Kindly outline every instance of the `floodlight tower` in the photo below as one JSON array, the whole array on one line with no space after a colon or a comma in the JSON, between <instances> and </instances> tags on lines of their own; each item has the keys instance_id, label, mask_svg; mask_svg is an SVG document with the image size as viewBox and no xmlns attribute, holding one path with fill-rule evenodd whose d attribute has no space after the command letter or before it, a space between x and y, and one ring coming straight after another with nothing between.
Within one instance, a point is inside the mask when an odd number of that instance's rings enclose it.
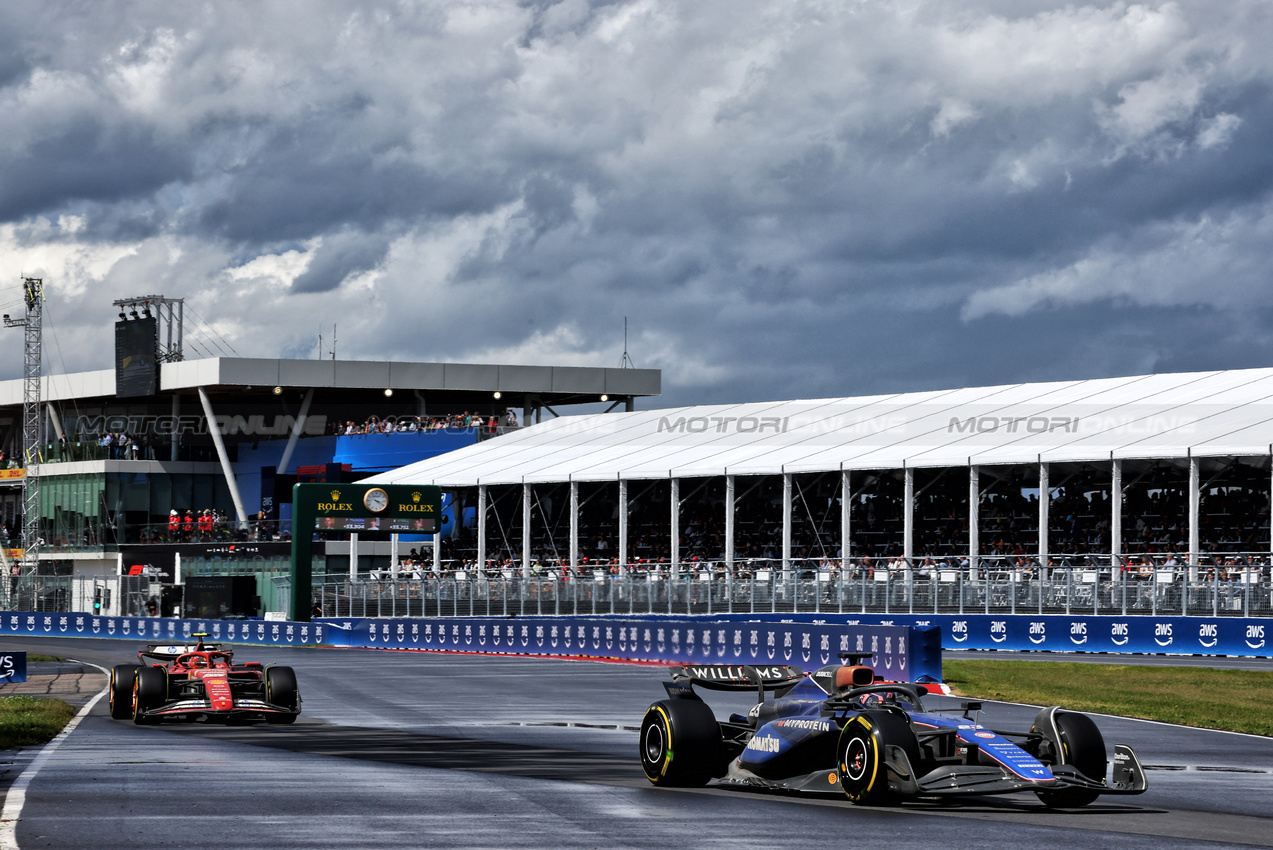
<instances>
[{"instance_id":1,"label":"floodlight tower","mask_svg":"<svg viewBox=\"0 0 1273 850\"><path fill-rule=\"evenodd\" d=\"M142 310L142 317L149 318L153 311L158 320L157 339L157 363L178 362L184 360L182 339L184 319L184 299L173 299L158 295L147 295L138 297L116 300L111 303L120 309L119 318L126 319L130 314L133 319L139 318L138 310Z\"/></svg>"},{"instance_id":2,"label":"floodlight tower","mask_svg":"<svg viewBox=\"0 0 1273 850\"><path fill-rule=\"evenodd\" d=\"M24 498L22 575L35 574L39 558L40 538L39 529L41 501L39 475L41 436L42 309L44 298L41 278L23 278L23 286L26 316L15 320L5 313L3 320L6 327L25 327L24 364L23 449L25 473L24 482Z\"/></svg>"}]
</instances>

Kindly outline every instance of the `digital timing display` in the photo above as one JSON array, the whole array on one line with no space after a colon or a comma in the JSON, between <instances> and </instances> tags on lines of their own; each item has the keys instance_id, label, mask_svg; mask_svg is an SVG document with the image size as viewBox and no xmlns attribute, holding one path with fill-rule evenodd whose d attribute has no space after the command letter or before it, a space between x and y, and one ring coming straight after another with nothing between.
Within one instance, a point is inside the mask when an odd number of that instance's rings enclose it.
<instances>
[{"instance_id":1,"label":"digital timing display","mask_svg":"<svg viewBox=\"0 0 1273 850\"><path fill-rule=\"evenodd\" d=\"M436 518L378 517L349 517L323 516L316 518L315 526L316 530L347 531L374 531L396 533L434 534L437 530Z\"/></svg>"}]
</instances>

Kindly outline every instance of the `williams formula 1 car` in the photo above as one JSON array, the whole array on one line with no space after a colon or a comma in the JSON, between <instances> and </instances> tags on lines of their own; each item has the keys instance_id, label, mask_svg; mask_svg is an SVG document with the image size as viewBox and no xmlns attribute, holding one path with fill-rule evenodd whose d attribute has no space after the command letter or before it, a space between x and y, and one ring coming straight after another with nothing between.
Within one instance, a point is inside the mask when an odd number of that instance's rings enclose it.
<instances>
[{"instance_id":1,"label":"williams formula 1 car","mask_svg":"<svg viewBox=\"0 0 1273 850\"><path fill-rule=\"evenodd\" d=\"M842 664L825 666L809 675L789 666L672 666L672 681L663 683L669 697L649 707L640 730L640 757L646 777L657 786L701 786L715 779L725 783L806 792L842 793L856 805L887 805L910 799L1032 791L1049 807L1085 806L1103 794L1140 794L1148 787L1144 771L1131 747L1116 745L1112 772L1107 782L1107 753L1102 735L1089 717L1054 707L1040 710L1029 730L1016 732L988 728L975 720L982 704L968 701L949 713L924 709L922 699L929 691L921 684L881 682L864 661L870 653L842 653ZM694 688L756 691L759 701L746 713L719 722Z\"/></svg>"},{"instance_id":2,"label":"williams formula 1 car","mask_svg":"<svg viewBox=\"0 0 1273 850\"><path fill-rule=\"evenodd\" d=\"M149 645L138 654L144 665L117 665L112 670L109 688L110 714L115 719L133 719L136 724L157 724L169 718L191 721L217 719L231 723L263 718L271 724L292 724L301 712L301 698L293 668L284 666L263 666L260 662L233 663L233 649L216 644L203 644L204 634L194 634L198 641L196 645Z\"/></svg>"}]
</instances>

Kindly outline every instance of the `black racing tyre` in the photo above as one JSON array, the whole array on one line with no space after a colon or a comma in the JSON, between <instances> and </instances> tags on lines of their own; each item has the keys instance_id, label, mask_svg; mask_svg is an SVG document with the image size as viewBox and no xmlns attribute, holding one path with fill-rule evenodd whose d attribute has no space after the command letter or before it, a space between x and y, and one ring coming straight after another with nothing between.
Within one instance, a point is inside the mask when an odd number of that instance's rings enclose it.
<instances>
[{"instance_id":1,"label":"black racing tyre","mask_svg":"<svg viewBox=\"0 0 1273 850\"><path fill-rule=\"evenodd\" d=\"M710 708L700 700L675 699L656 702L648 709L642 722L640 737L640 752L642 767L649 781L657 786L680 787L694 787L704 785L719 772L722 742L720 728Z\"/></svg>"},{"instance_id":2,"label":"black racing tyre","mask_svg":"<svg viewBox=\"0 0 1273 850\"><path fill-rule=\"evenodd\" d=\"M887 746L900 747L907 757L913 770L918 768L920 756L917 738L905 718L896 713L887 711L870 711L854 715L843 727L837 745L837 769L841 788L850 801L857 805L892 805L900 802L900 795L890 787L885 758Z\"/></svg>"},{"instance_id":3,"label":"black racing tyre","mask_svg":"<svg viewBox=\"0 0 1273 850\"><path fill-rule=\"evenodd\" d=\"M1041 760L1050 765L1062 764L1074 766L1088 778L1097 782L1104 782L1107 765L1106 750L1102 735L1093 721L1085 715L1071 712L1055 711L1053 722L1048 720L1049 708L1037 715L1031 731L1044 736L1051 745L1052 754ZM1045 806L1057 808L1074 808L1088 805L1099 797L1099 792L1085 789L1068 789L1056 791L1035 791ZM1059 732L1059 741L1055 738Z\"/></svg>"},{"instance_id":4,"label":"black racing tyre","mask_svg":"<svg viewBox=\"0 0 1273 850\"><path fill-rule=\"evenodd\" d=\"M298 683L293 668L286 666L272 666L265 671L266 701L290 709L296 714L267 714L268 723L278 725L293 724L299 712L300 706Z\"/></svg>"},{"instance_id":5,"label":"black racing tyre","mask_svg":"<svg viewBox=\"0 0 1273 850\"><path fill-rule=\"evenodd\" d=\"M299 692L297 679L293 668L286 666L272 666L265 671L266 700L271 703L294 710L299 709Z\"/></svg>"},{"instance_id":6,"label":"black racing tyre","mask_svg":"<svg viewBox=\"0 0 1273 850\"><path fill-rule=\"evenodd\" d=\"M111 670L109 689L109 700L110 716L114 719L130 719L133 715L132 696L134 679L137 670L141 669L140 665L125 664L116 666Z\"/></svg>"},{"instance_id":7,"label":"black racing tyre","mask_svg":"<svg viewBox=\"0 0 1273 850\"><path fill-rule=\"evenodd\" d=\"M165 671L155 667L141 667L135 673L132 696L132 716L135 723L139 725L159 723L160 718L142 716L147 711L162 706L167 696L167 681Z\"/></svg>"}]
</instances>

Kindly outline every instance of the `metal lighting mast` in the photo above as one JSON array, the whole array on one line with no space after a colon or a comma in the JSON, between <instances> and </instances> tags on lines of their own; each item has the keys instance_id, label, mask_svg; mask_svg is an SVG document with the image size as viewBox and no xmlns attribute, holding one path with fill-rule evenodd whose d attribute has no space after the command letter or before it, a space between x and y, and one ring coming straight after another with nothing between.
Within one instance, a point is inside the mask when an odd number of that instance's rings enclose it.
<instances>
[{"instance_id":1,"label":"metal lighting mast","mask_svg":"<svg viewBox=\"0 0 1273 850\"><path fill-rule=\"evenodd\" d=\"M22 573L29 576L35 573L39 558L40 537L39 532L41 502L40 497L39 474L41 434L42 307L44 300L41 278L23 278L26 318L15 320L5 313L3 320L6 327L25 327L24 364L23 445L25 473L24 490L23 545Z\"/></svg>"},{"instance_id":2,"label":"metal lighting mast","mask_svg":"<svg viewBox=\"0 0 1273 850\"><path fill-rule=\"evenodd\" d=\"M133 319L139 318L138 310L143 311L140 317L149 318L152 314L152 308L158 320L156 361L160 363L183 361L184 299L167 298L161 295L146 295L113 301L112 304L120 309L119 318L124 321L130 314Z\"/></svg>"}]
</instances>

